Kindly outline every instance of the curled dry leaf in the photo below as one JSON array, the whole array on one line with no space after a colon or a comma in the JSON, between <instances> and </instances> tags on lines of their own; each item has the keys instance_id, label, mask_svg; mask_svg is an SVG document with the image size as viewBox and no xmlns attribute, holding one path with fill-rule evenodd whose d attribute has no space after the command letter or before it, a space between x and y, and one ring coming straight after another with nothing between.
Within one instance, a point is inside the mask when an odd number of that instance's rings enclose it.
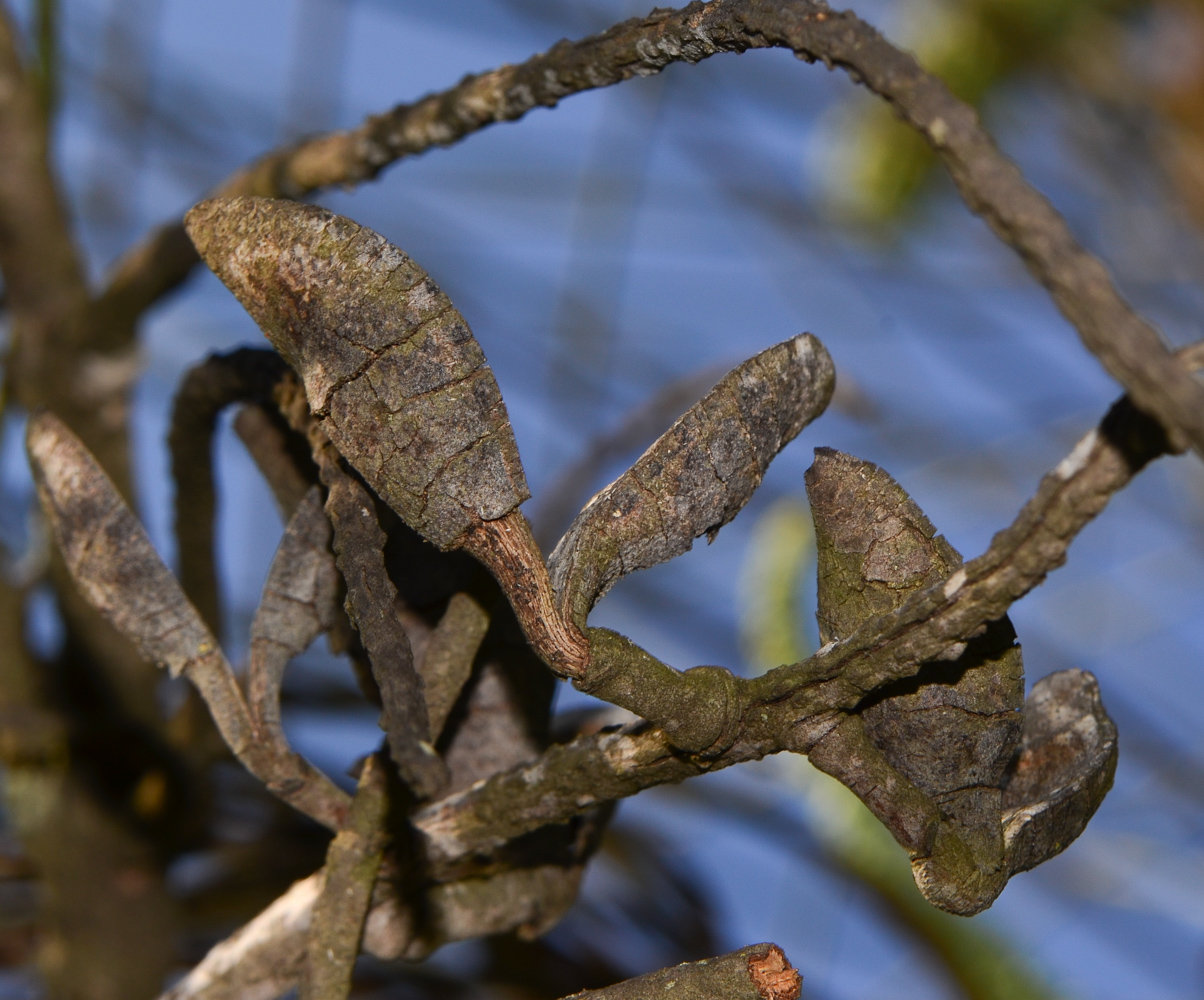
<instances>
[{"instance_id":1,"label":"curled dry leaf","mask_svg":"<svg viewBox=\"0 0 1204 1000\"><path fill-rule=\"evenodd\" d=\"M1006 883L1001 822L1003 777L1021 739L1024 664L1007 617L990 624L979 638L952 646L944 660L926 665L915 678L883 687L811 751L812 761L854 789L910 852L917 883L932 902L955 913L976 912L990 903ZM805 478L815 526L818 567L818 613L821 642L847 637L865 621L899 608L910 595L953 575L963 560L897 482L877 465L822 447ZM849 754L850 741L864 738L864 753ZM887 781L870 769L893 772ZM863 726L864 737L851 731Z\"/></svg>"},{"instance_id":2,"label":"curled dry leaf","mask_svg":"<svg viewBox=\"0 0 1204 1000\"><path fill-rule=\"evenodd\" d=\"M932 903L951 912L970 915L990 904L1013 874L1058 852L1079 834L1108 789L1115 760L1115 730L1101 707L1093 679L1074 670L1038 683L1022 717L1023 665L1007 616L988 623L969 641L954 644L912 678L880 687L811 750L811 761L852 788L910 852L917 884ZM896 610L917 591L949 579L946 590L953 593L962 560L897 483L877 466L828 449L819 449L806 478L816 529L820 634L824 643L845 638L867 621Z\"/></svg>"},{"instance_id":3,"label":"curled dry leaf","mask_svg":"<svg viewBox=\"0 0 1204 1000\"><path fill-rule=\"evenodd\" d=\"M576 518L549 559L552 581L563 612L580 628L596 601L623 575L667 561L689 550L694 540L705 533L712 537L743 508L761 481L775 455L828 406L835 383L834 367L826 350L816 337L805 333L762 352L730 372L707 395L674 423L628 471L596 495Z\"/></svg>"},{"instance_id":4,"label":"curled dry leaf","mask_svg":"<svg viewBox=\"0 0 1204 1000\"><path fill-rule=\"evenodd\" d=\"M303 381L310 407L337 448L373 489L412 527L441 548L455 547L477 523L501 518L516 509L529 495L507 413L491 369L463 317L418 264L375 232L316 206L259 198L214 199L194 207L186 218L188 232L205 261L232 291Z\"/></svg>"},{"instance_id":5,"label":"curled dry leaf","mask_svg":"<svg viewBox=\"0 0 1204 1000\"><path fill-rule=\"evenodd\" d=\"M1026 701L1022 745L1013 763L1004 790L1004 836L1009 872L1030 870L1063 850L1080 835L1112 786L1118 755L1116 726L1104 711L1096 679L1088 672L1075 669L1056 672L1037 682Z\"/></svg>"},{"instance_id":6,"label":"curled dry leaf","mask_svg":"<svg viewBox=\"0 0 1204 1000\"><path fill-rule=\"evenodd\" d=\"M413 528L440 548L466 548L489 567L507 594L533 646L555 670L568 675L580 674L589 658L584 637L560 619L541 554L518 507L529 495L513 433L496 380L465 320L420 266L377 233L318 207L262 198L232 198L207 201L190 210L185 225L203 259L231 290L302 379L309 405L331 441L371 488Z\"/></svg>"},{"instance_id":7,"label":"curled dry leaf","mask_svg":"<svg viewBox=\"0 0 1204 1000\"><path fill-rule=\"evenodd\" d=\"M330 549L331 527L323 511L321 493L315 486L309 490L288 523L269 570L260 604L253 619L247 680L248 697L259 740L282 756L292 753L283 729L280 712L280 689L288 661L305 651L318 636L331 628L338 616L339 576ZM345 815L349 806L349 796L315 768L308 781L290 790L289 802L308 815Z\"/></svg>"},{"instance_id":8,"label":"curled dry leaf","mask_svg":"<svg viewBox=\"0 0 1204 1000\"><path fill-rule=\"evenodd\" d=\"M223 738L240 762L273 792L335 830L345 818L347 796L329 785L330 795L308 793L327 780L288 747L260 740L240 688L217 642L154 549L143 528L91 454L57 417L43 412L31 418L27 432L27 448L41 503L68 569L84 597L151 662L167 667L173 676L186 676L203 696Z\"/></svg>"},{"instance_id":9,"label":"curled dry leaf","mask_svg":"<svg viewBox=\"0 0 1204 1000\"><path fill-rule=\"evenodd\" d=\"M968 644L956 644L945 661L927 664L915 678L882 688L811 751L811 761L856 791L910 853L917 882L929 901L955 913L978 912L1000 893L1009 876L1003 865L1002 789L1005 770L1019 745L1025 674L1012 625L1005 616ZM895 610L913 593L949 577L963 561L897 482L875 464L821 447L807 473L807 491L815 524L815 543L819 564L819 638L826 643L849 636L862 622ZM850 755L849 744L864 739L864 752Z\"/></svg>"}]
</instances>

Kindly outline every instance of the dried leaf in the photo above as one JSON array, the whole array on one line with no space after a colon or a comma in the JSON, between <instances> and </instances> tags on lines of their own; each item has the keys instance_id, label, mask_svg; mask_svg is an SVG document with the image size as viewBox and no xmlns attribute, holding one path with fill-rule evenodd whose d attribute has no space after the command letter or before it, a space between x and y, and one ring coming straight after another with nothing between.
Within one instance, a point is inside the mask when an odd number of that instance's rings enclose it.
<instances>
[{"instance_id":1,"label":"dried leaf","mask_svg":"<svg viewBox=\"0 0 1204 1000\"><path fill-rule=\"evenodd\" d=\"M1052 674L1036 682L1026 702L1022 744L1004 787L1004 834L1009 872L1029 870L1061 852L1080 835L1112 786L1118 755L1116 727L1104 710L1095 678L1089 672L1073 669Z\"/></svg>"},{"instance_id":2,"label":"dried leaf","mask_svg":"<svg viewBox=\"0 0 1204 1000\"><path fill-rule=\"evenodd\" d=\"M941 829L917 826L917 815L900 804L916 799L910 787L887 791L879 775L870 780L855 773L870 766L871 755L855 757L820 746L811 754L814 763L829 770L861 795L911 853L917 881L932 902L956 912L975 912L990 902L1006 882L1001 824L1003 779L1021 738L1024 666L1011 624L1006 617L989 625L983 635L950 651L952 659L926 665L918 676L876 692L841 729L861 723L886 765L938 805ZM805 476L816 532L819 580L817 614L823 643L846 637L865 621L901 606L909 595L951 576L963 561L897 482L878 466L823 447ZM959 842L956 864L940 850L953 851L950 835ZM848 741L849 732L831 738Z\"/></svg>"},{"instance_id":3,"label":"dried leaf","mask_svg":"<svg viewBox=\"0 0 1204 1000\"><path fill-rule=\"evenodd\" d=\"M828 406L836 379L832 362L821 342L807 333L768 349L733 370L653 444L632 468L595 496L575 520L548 560L552 581L562 607L580 628L596 602L622 575L666 561L690 550L694 539L707 533L711 538L745 506L775 455Z\"/></svg>"},{"instance_id":4,"label":"dried leaf","mask_svg":"<svg viewBox=\"0 0 1204 1000\"><path fill-rule=\"evenodd\" d=\"M91 454L57 417L43 412L31 418L27 432L27 450L43 508L72 577L88 602L136 646L146 659L190 680L204 698L223 738L241 763L284 800L316 780L314 768L293 752L259 740L247 706L224 654L173 576L156 553L143 528ZM324 808L310 813L320 822L337 829L341 819L336 803L334 810Z\"/></svg>"},{"instance_id":5,"label":"dried leaf","mask_svg":"<svg viewBox=\"0 0 1204 1000\"><path fill-rule=\"evenodd\" d=\"M458 592L452 596L444 613L429 640L420 669L424 684L432 741L436 741L442 732L447 719L472 671L474 660L489 627L490 616L468 593Z\"/></svg>"},{"instance_id":6,"label":"dried leaf","mask_svg":"<svg viewBox=\"0 0 1204 1000\"><path fill-rule=\"evenodd\" d=\"M331 527L323 511L320 491L312 486L290 520L272 562L259 606L252 621L250 654L247 678L248 699L261 743L272 745L280 755L291 753L280 717L280 687L288 661L306 650L316 637L331 628L338 615L339 575L330 549ZM289 789L285 799L306 814L334 816L341 822L350 804L348 795L317 769L312 769L308 780Z\"/></svg>"},{"instance_id":7,"label":"dried leaf","mask_svg":"<svg viewBox=\"0 0 1204 1000\"><path fill-rule=\"evenodd\" d=\"M396 590L387 573L384 560L385 535L377 521L374 501L360 482L341 470L335 461L326 456L318 465L328 490L325 508L333 527L337 563L347 587L346 610L353 619L371 663L372 671L381 695L383 709L379 725L385 730L392 758L404 778L421 798L433 797L447 784L447 771L430 742L430 730L422 680L415 670L409 639L395 611Z\"/></svg>"},{"instance_id":8,"label":"dried leaf","mask_svg":"<svg viewBox=\"0 0 1204 1000\"><path fill-rule=\"evenodd\" d=\"M310 406L334 444L373 489L412 527L441 548L455 547L474 526L512 513L529 496L514 438L496 380L466 322L420 266L378 234L316 206L256 198L234 198L203 202L188 214L185 226L205 261L230 288L304 382Z\"/></svg>"}]
</instances>

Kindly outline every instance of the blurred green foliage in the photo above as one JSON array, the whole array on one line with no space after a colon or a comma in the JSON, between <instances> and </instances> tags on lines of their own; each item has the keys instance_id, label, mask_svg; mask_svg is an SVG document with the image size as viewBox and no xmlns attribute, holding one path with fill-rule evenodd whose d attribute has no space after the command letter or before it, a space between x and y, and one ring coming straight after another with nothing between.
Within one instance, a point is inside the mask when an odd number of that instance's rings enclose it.
<instances>
[{"instance_id":1,"label":"blurred green foliage","mask_svg":"<svg viewBox=\"0 0 1204 1000\"><path fill-rule=\"evenodd\" d=\"M978 106L993 88L1020 73L1035 69L1076 65L1081 61L1074 48L1095 45L1118 16L1138 5L1143 0L906 0L901 9L895 40L913 52L924 67L941 78L959 98ZM833 192L839 205L860 221L881 222L895 218L910 204L934 164L934 155L921 135L898 120L884 103L858 94L856 109L842 128L837 144L837 169L832 172L839 185Z\"/></svg>"}]
</instances>

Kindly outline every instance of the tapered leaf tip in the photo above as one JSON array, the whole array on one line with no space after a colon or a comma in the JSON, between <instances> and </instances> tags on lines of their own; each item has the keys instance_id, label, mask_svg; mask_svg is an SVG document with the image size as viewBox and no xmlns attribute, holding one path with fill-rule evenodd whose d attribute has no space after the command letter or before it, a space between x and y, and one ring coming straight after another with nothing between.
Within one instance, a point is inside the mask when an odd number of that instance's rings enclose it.
<instances>
[{"instance_id":1,"label":"tapered leaf tip","mask_svg":"<svg viewBox=\"0 0 1204 1000\"><path fill-rule=\"evenodd\" d=\"M60 418L48 411L35 412L29 419L26 430L26 447L35 481L44 481L53 464L53 453L60 444L77 440Z\"/></svg>"},{"instance_id":2,"label":"tapered leaf tip","mask_svg":"<svg viewBox=\"0 0 1204 1000\"><path fill-rule=\"evenodd\" d=\"M272 204L270 199L246 197L218 198L202 201L187 212L184 219L185 230L201 257L210 268L220 275L220 266L239 243L247 239L257 221L262 222L263 208Z\"/></svg>"}]
</instances>

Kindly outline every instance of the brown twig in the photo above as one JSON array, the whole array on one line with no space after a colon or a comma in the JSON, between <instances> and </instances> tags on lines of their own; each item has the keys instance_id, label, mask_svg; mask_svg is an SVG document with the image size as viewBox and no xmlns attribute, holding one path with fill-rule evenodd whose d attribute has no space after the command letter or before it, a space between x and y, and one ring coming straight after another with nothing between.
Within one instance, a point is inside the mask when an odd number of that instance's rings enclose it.
<instances>
[{"instance_id":1,"label":"brown twig","mask_svg":"<svg viewBox=\"0 0 1204 1000\"><path fill-rule=\"evenodd\" d=\"M683 997L687 1000L710 1000L719 996L727 1000L799 1000L802 978L786 958L781 948L774 944L759 944L725 955L696 962L686 963L627 980L606 988L578 993L564 1000L661 1000L669 990L674 998Z\"/></svg>"},{"instance_id":2,"label":"brown twig","mask_svg":"<svg viewBox=\"0 0 1204 1000\"><path fill-rule=\"evenodd\" d=\"M305 970L301 978L299 995L302 1000L344 1000L349 995L354 967L377 876L387 841L385 822L388 810L387 779L384 762L374 753L364 762L346 826L334 837L328 849L323 890L315 904L310 928Z\"/></svg>"},{"instance_id":3,"label":"brown twig","mask_svg":"<svg viewBox=\"0 0 1204 1000\"><path fill-rule=\"evenodd\" d=\"M871 619L846 639L797 664L781 667L753 680L734 679L736 712L725 705L731 741L725 750L710 757L683 752L663 729L641 726L579 738L568 745L551 747L536 763L512 770L420 810L412 822L426 836L428 853L436 864L448 864L476 850L487 850L544 825L562 823L594 805L783 750L806 753L876 686L913 674L956 642L964 642L1062 563L1070 541L1144 465L1170 449L1162 429L1122 397L1103 420L1043 482L1011 527L1000 533L986 553L889 614ZM1185 371L1204 366L1203 341L1179 353ZM671 726L679 715L668 713L656 723ZM680 701L675 712L687 715L695 709Z\"/></svg>"},{"instance_id":4,"label":"brown twig","mask_svg":"<svg viewBox=\"0 0 1204 1000\"><path fill-rule=\"evenodd\" d=\"M801 58L840 67L892 105L903 119L924 135L944 161L970 209L983 216L999 237L1012 246L1047 289L1087 346L1128 391L1138 407L1155 415L1166 427L1184 432L1197 450L1204 451L1204 389L1177 369L1157 333L1122 300L1101 262L1080 246L1059 214L997 149L970 106L954 97L947 87L851 12L833 12L819 0L718 0L628 21L578 43L563 42L521 64L466 78L454 88L368 120L356 130L323 135L271 154L232 177L217 193L294 198L324 186L363 182L397 159L456 141L492 123L520 118L533 107L553 106L568 95L658 72L673 62L695 62L718 53L770 47L788 48ZM180 227L168 226L130 254L119 267L108 295L129 300L140 290L156 294L182 280L196 261L180 251Z\"/></svg>"},{"instance_id":5,"label":"brown twig","mask_svg":"<svg viewBox=\"0 0 1204 1000\"><path fill-rule=\"evenodd\" d=\"M186 594L214 633L221 636L221 616L214 558L213 533L216 507L212 463L212 440L219 413L228 406L239 402L269 401L273 387L287 367L273 350L241 349L222 355L213 355L187 372L174 398L168 441L171 457L171 474L176 487L174 525L179 557L180 582Z\"/></svg>"},{"instance_id":6,"label":"brown twig","mask_svg":"<svg viewBox=\"0 0 1204 1000\"><path fill-rule=\"evenodd\" d=\"M310 489L318 480L317 472L310 456L308 446L300 436L292 433L273 405L265 406L249 404L240 408L233 421L233 428L251 456L270 488L285 522L289 520Z\"/></svg>"}]
</instances>

